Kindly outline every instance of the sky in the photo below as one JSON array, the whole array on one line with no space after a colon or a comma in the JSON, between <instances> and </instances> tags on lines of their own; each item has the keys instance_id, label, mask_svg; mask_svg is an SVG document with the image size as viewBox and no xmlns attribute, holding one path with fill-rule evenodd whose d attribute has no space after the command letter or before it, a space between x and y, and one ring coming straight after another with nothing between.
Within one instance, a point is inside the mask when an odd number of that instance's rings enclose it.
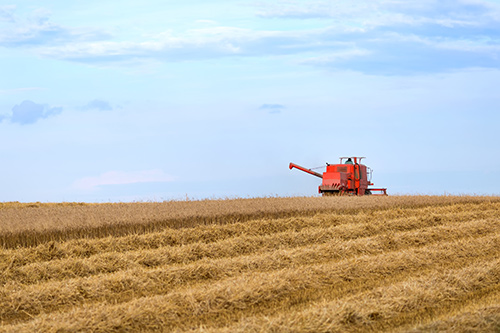
<instances>
[{"instance_id":1,"label":"sky","mask_svg":"<svg viewBox=\"0 0 500 333\"><path fill-rule=\"evenodd\" d=\"M376 187L388 187L388 194L455 194L500 195L500 0L316 0L312 1L194 0L175 1L161 0L73 0L3 0L0 9L0 201L42 201L123 202L275 196L316 195L321 179L288 167L289 161L310 168L337 162L340 156L365 156L364 163L374 170L372 181Z\"/></svg>"}]
</instances>

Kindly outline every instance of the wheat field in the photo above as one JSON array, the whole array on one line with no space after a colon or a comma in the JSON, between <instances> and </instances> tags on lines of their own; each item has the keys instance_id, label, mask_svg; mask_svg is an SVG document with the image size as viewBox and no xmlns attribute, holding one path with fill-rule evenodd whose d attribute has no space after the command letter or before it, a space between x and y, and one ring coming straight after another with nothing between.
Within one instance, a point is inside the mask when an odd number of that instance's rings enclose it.
<instances>
[{"instance_id":1,"label":"wheat field","mask_svg":"<svg viewBox=\"0 0 500 333\"><path fill-rule=\"evenodd\" d=\"M391 196L387 197L324 197L263 198L150 203L83 204L79 203L0 203L0 332L371 332L500 332L500 196Z\"/></svg>"}]
</instances>

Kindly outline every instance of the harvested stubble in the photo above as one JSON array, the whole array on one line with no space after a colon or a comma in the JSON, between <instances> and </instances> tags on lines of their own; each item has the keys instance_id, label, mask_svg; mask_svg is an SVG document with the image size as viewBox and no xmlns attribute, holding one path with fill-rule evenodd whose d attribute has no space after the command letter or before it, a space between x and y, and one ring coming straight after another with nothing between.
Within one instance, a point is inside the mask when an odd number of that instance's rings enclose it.
<instances>
[{"instance_id":1,"label":"harvested stubble","mask_svg":"<svg viewBox=\"0 0 500 333\"><path fill-rule=\"evenodd\" d=\"M460 269L447 269L443 271L437 270L387 286L378 287L366 292L357 293L351 296L332 301L315 303L304 310L272 316L246 318L236 325L225 330L229 332L260 332L264 331L281 332L322 332L377 331L394 329L394 326L405 326L409 322L424 321L449 310L456 306L462 306L474 300L481 299L486 292L499 298L500 294L498 287L500 276L500 259L495 260L480 261ZM492 319L498 318L499 313L492 313ZM451 332L451 326L444 329ZM499 307L491 307L492 312ZM498 326L492 328L498 330Z\"/></svg>"},{"instance_id":2,"label":"harvested stubble","mask_svg":"<svg viewBox=\"0 0 500 333\"><path fill-rule=\"evenodd\" d=\"M380 198L326 198L309 198L302 214L296 200L295 213L273 219L271 215L256 219L218 220L201 219L201 225L160 229L158 225L149 232L132 228L124 233L120 222L118 236L78 238L72 230L66 241L26 242L26 237L19 243L32 245L0 249L0 332L63 331L116 332L127 331L279 331L314 332L402 330L451 330L461 323L495 332L500 314L500 197L438 197L432 205L427 197L403 197L393 201L382 202ZM310 199L331 203L338 201L341 209L313 210ZM10 211L41 208L19 205L2 209ZM346 207L355 200L365 207ZM53 208L87 206L47 205ZM475 318L467 322L466 313ZM107 225L108 235L112 233L111 225Z\"/></svg>"},{"instance_id":3,"label":"harvested stubble","mask_svg":"<svg viewBox=\"0 0 500 333\"><path fill-rule=\"evenodd\" d=\"M455 316L441 320L438 320L429 324L416 328L410 331L414 333L421 332L450 332L463 333L500 332L500 305L494 305L490 306L486 305L479 306L481 307L476 306L470 311L465 311ZM500 294L499 293L492 295L496 297L496 301L500 298ZM493 298L490 302L494 302Z\"/></svg>"},{"instance_id":4,"label":"harvested stubble","mask_svg":"<svg viewBox=\"0 0 500 333\"><path fill-rule=\"evenodd\" d=\"M385 234L369 238L362 238L345 242L339 239L333 239L330 243L229 258L205 260L186 265L168 268L168 264L148 270L136 265L113 274L98 275L90 279L72 279L30 286L18 287L13 292L11 284L8 290L0 289L0 316L4 318L15 317L17 311L21 310L28 314L35 315L51 307L79 303L89 300L108 300L112 299L116 302L122 302L131 299L132 295L136 297L166 292L174 286L233 276L253 270L270 271L291 266L300 266L313 263L329 262L361 255L373 255L393 251L397 253L416 245L423 247L441 241L471 237L476 237L496 231L499 226L492 226L491 221L480 220L453 227L449 225L428 228L424 230L402 232L392 235L389 240ZM448 243L442 243L440 247Z\"/></svg>"}]
</instances>

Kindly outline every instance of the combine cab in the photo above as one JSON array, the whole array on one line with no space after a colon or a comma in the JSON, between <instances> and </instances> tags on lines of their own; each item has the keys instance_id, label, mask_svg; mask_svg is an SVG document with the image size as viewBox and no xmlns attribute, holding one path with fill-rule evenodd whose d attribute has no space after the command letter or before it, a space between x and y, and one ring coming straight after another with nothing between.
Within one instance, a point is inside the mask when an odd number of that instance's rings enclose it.
<instances>
[{"instance_id":1,"label":"combine cab","mask_svg":"<svg viewBox=\"0 0 500 333\"><path fill-rule=\"evenodd\" d=\"M371 188L367 187L374 184L371 182L372 170L368 167L360 163L364 157L340 157L340 164L326 164L326 171L321 174L312 170L300 166L293 163L288 164L290 169L295 168L320 178L322 178L322 183L319 187L319 191L323 196L328 195L387 195L386 188Z\"/></svg>"}]
</instances>

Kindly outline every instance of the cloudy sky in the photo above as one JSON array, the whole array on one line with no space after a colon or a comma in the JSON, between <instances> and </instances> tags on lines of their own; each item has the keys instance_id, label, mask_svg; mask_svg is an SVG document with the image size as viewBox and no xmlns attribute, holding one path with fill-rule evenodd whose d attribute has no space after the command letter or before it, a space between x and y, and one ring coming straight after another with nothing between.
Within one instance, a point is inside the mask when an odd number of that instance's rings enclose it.
<instances>
[{"instance_id":1,"label":"cloudy sky","mask_svg":"<svg viewBox=\"0 0 500 333\"><path fill-rule=\"evenodd\" d=\"M316 195L320 179L287 167L291 161L311 168L337 162L339 156L366 156L366 164L374 169L373 183L388 188L389 194L500 194L500 0L294 0L283 1L223 0L199 1L132 0L122 1L100 0L73 1L51 0L5 0L0 7L0 201L88 201L93 202L290 195Z\"/></svg>"}]
</instances>

